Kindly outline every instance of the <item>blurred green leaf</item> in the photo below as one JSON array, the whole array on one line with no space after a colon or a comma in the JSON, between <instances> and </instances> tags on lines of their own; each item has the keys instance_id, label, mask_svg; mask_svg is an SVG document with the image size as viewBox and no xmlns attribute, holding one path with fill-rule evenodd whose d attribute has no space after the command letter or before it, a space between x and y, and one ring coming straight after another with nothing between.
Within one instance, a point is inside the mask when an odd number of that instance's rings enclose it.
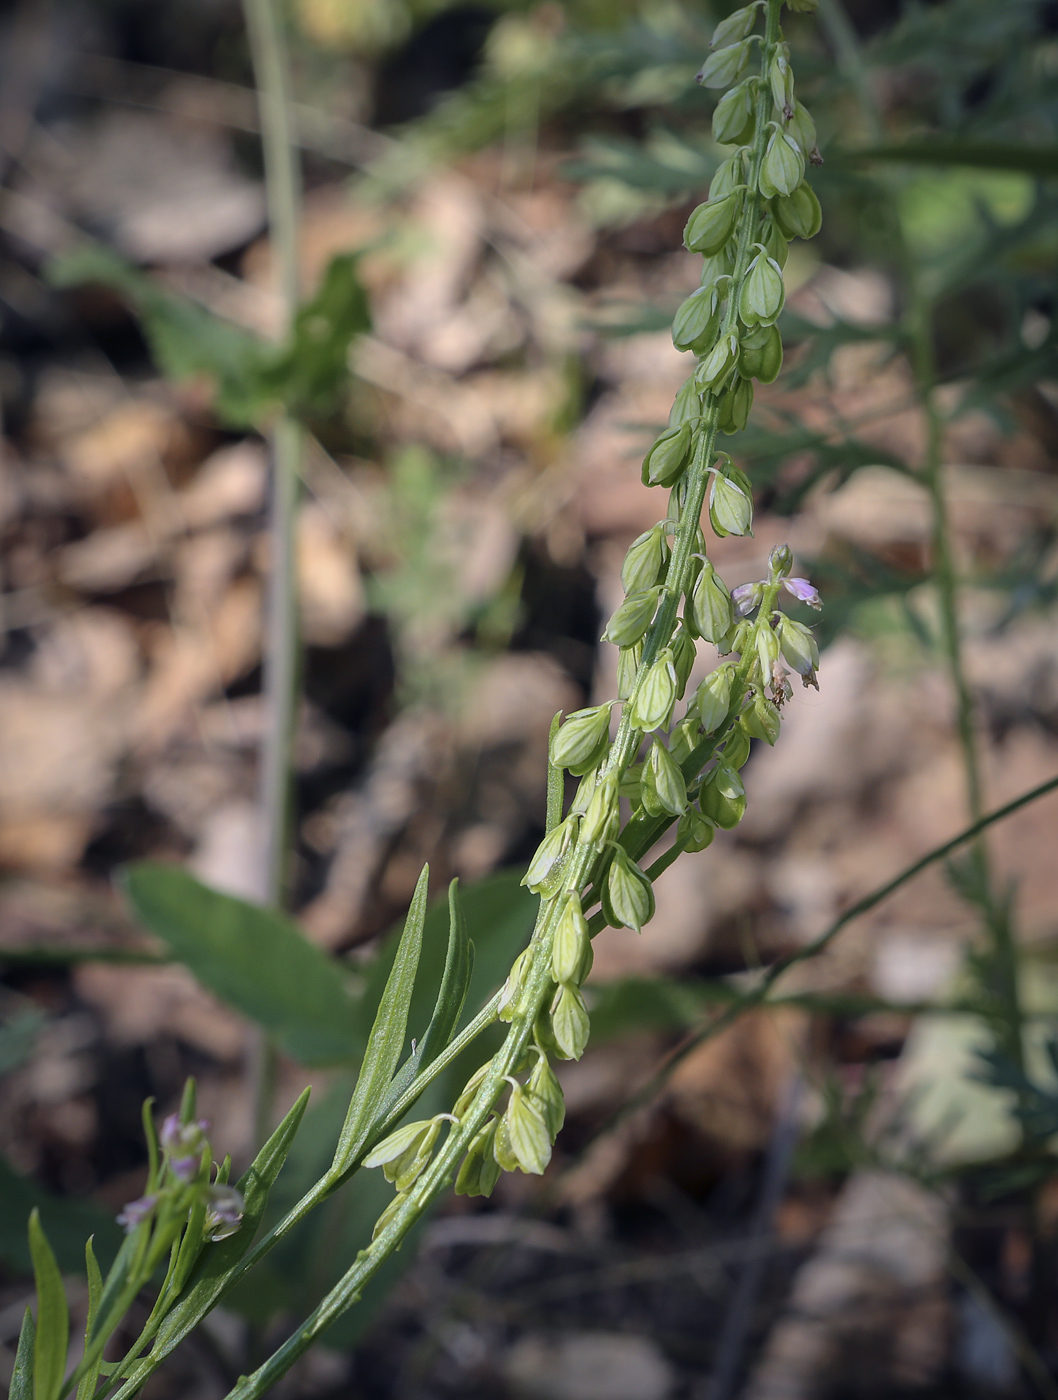
<instances>
[{"instance_id":1,"label":"blurred green leaf","mask_svg":"<svg viewBox=\"0 0 1058 1400\"><path fill-rule=\"evenodd\" d=\"M1058 145L1033 146L1021 144L938 137L930 140L888 144L840 153L843 160L868 161L873 160L910 164L923 164L944 167L954 166L1006 172L1018 172L1039 177L1058 177Z\"/></svg>"},{"instance_id":2,"label":"blurred green leaf","mask_svg":"<svg viewBox=\"0 0 1058 1400\"><path fill-rule=\"evenodd\" d=\"M9 1400L33 1400L33 1357L35 1337L35 1323L31 1312L27 1306L24 1314L9 1389Z\"/></svg>"},{"instance_id":3,"label":"blurred green leaf","mask_svg":"<svg viewBox=\"0 0 1058 1400\"><path fill-rule=\"evenodd\" d=\"M210 991L269 1031L289 1055L307 1064L334 1063L354 1057L363 1050L363 1022L357 1014L357 1004L348 994L341 969L284 917L208 888L179 867L143 862L125 870L122 883L136 913Z\"/></svg>"},{"instance_id":4,"label":"blurred green leaf","mask_svg":"<svg viewBox=\"0 0 1058 1400\"><path fill-rule=\"evenodd\" d=\"M69 1335L69 1313L61 1274L56 1259L40 1221L39 1209L34 1209L29 1216L28 1233L37 1297L36 1335L34 1346L33 1384L34 1400L58 1400L65 1372Z\"/></svg>"},{"instance_id":5,"label":"blurred green leaf","mask_svg":"<svg viewBox=\"0 0 1058 1400\"><path fill-rule=\"evenodd\" d=\"M262 382L271 386L275 394L295 416L317 417L330 413L336 408L349 378L348 357L350 344L355 336L370 329L371 322L367 296L358 274L357 254L342 254L334 257L329 265L316 295L298 311L290 344L275 363L262 372Z\"/></svg>"}]
</instances>

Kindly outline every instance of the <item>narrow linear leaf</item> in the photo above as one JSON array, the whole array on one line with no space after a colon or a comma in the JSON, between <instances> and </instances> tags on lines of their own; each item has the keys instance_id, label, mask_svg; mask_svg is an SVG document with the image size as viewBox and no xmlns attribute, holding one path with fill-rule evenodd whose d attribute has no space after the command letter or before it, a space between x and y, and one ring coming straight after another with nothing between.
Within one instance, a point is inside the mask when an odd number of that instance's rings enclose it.
<instances>
[{"instance_id":1,"label":"narrow linear leaf","mask_svg":"<svg viewBox=\"0 0 1058 1400\"><path fill-rule=\"evenodd\" d=\"M99 1307L103 1292L103 1281L101 1271L95 1255L92 1237L85 1242L85 1259L89 1298L85 1332L86 1342L98 1315ZM90 1400L94 1396L102 1363L101 1355L96 1363L83 1375L78 1385L76 1394L77 1400Z\"/></svg>"},{"instance_id":2,"label":"narrow linear leaf","mask_svg":"<svg viewBox=\"0 0 1058 1400\"><path fill-rule=\"evenodd\" d=\"M344 1171L357 1156L382 1108L404 1044L413 989L420 956L427 901L429 866L424 866L415 889L404 930L370 1035L362 1066L334 1156L333 1171Z\"/></svg>"},{"instance_id":3,"label":"narrow linear leaf","mask_svg":"<svg viewBox=\"0 0 1058 1400\"><path fill-rule=\"evenodd\" d=\"M34 1350L33 1381L34 1400L58 1400L65 1371L69 1338L69 1314L60 1270L40 1221L39 1211L35 1208L30 1216L28 1230L38 1304Z\"/></svg>"},{"instance_id":4,"label":"narrow linear leaf","mask_svg":"<svg viewBox=\"0 0 1058 1400\"><path fill-rule=\"evenodd\" d=\"M207 887L179 867L143 862L126 869L123 884L136 913L210 991L272 1033L285 1051L305 1064L327 1064L349 1059L358 1054L362 1043L357 1031L356 1004L348 994L341 970L291 922L276 914Z\"/></svg>"},{"instance_id":5,"label":"narrow linear leaf","mask_svg":"<svg viewBox=\"0 0 1058 1400\"><path fill-rule=\"evenodd\" d=\"M36 1328L32 1314L27 1306L24 1315L9 1390L9 1400L32 1400L33 1392L33 1360Z\"/></svg>"},{"instance_id":6,"label":"narrow linear leaf","mask_svg":"<svg viewBox=\"0 0 1058 1400\"><path fill-rule=\"evenodd\" d=\"M1041 177L1058 176L1058 144L1032 146L1021 144L980 141L976 142L944 139L891 144L842 153L842 159L859 161L868 160L949 166L955 165L983 169L1021 172Z\"/></svg>"}]
</instances>

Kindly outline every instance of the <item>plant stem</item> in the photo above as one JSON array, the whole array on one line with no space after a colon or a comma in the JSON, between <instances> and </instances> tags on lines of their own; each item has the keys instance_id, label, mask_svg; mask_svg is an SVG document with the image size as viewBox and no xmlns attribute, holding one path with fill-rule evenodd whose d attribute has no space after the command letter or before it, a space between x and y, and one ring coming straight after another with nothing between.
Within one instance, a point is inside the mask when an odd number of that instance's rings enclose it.
<instances>
[{"instance_id":1,"label":"plant stem","mask_svg":"<svg viewBox=\"0 0 1058 1400\"><path fill-rule=\"evenodd\" d=\"M271 906L281 910L287 901L293 817L291 781L299 679L296 524L302 444L300 425L285 412L276 420L271 432L272 482L269 514L270 568L267 592L263 690L266 721L261 760L260 793L264 824L266 899ZM284 336L290 331L299 301L298 233L300 205L300 177L291 118L286 47L278 0L243 0L259 103L269 223ZM268 1137L277 1060L275 1047L263 1033L258 1033L252 1057L255 1146Z\"/></svg>"}]
</instances>

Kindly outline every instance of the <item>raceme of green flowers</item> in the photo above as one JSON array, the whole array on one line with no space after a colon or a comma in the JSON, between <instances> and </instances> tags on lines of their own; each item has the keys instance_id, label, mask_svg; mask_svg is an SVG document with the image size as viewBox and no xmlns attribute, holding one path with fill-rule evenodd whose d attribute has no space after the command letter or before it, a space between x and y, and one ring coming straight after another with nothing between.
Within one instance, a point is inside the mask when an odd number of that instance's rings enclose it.
<instances>
[{"instance_id":1,"label":"raceme of green flowers","mask_svg":"<svg viewBox=\"0 0 1058 1400\"><path fill-rule=\"evenodd\" d=\"M764 579L729 591L707 556L703 517L716 537L752 534L751 484L716 441L746 427L756 382L770 383L781 370L782 344L776 323L785 303L784 268L790 239L817 233L821 211L804 173L819 158L813 121L798 97L780 25L781 0L754 0L719 24L698 81L722 92L713 116L714 137L730 151L685 227L684 244L703 258L701 282L677 310L673 344L695 355L695 367L675 397L667 426L643 457L642 481L669 489L665 517L631 544L621 574L626 596L607 623L604 637L619 648L617 695L552 726L548 828L522 882L541 899L534 933L495 1000L453 1041L465 991L466 945L453 898L451 955L431 1029L398 1071L417 956L398 952L331 1170L253 1251L250 1263L359 1167L380 1168L397 1192L346 1275L281 1349L230 1393L239 1400L261 1395L347 1306L442 1189L487 1197L504 1171L544 1172L564 1116L563 1095L552 1064L582 1056L591 1027L582 988L592 964L592 937L605 925L641 930L654 914L653 874L640 863L659 837L675 824L675 848L659 863L663 869L679 851L700 851L745 814L746 794L740 775L753 739L776 743L793 672L814 686L819 653L811 631L779 610L780 593L817 608L820 598L808 580L795 577L789 548L773 549ZM247 1197L228 1184L229 1162L214 1163L204 1124L195 1119L193 1089L156 1139L149 1112L144 1112L152 1161L147 1191L121 1213L127 1243L105 1282L88 1250L90 1314L84 1360L63 1382L68 1321L54 1258L35 1217L30 1229L39 1298L36 1328L27 1313L12 1385L14 1400L57 1400L76 1383L78 1400L88 1400L124 1381L118 1400L131 1399L152 1369L239 1275L248 1238L231 1253L232 1269L209 1271L209 1252L253 1233L305 1104L295 1106L244 1180ZM511 1026L502 1049L473 1075L449 1112L409 1123L400 1121L435 1071L496 1017ZM148 1325L120 1365L103 1362L104 1343L168 1253L168 1268ZM189 1282L213 1279L186 1325L164 1327ZM721 663L688 695L699 639L716 648ZM424 871L402 943L420 935L427 887ZM565 771L580 781L564 816L561 793ZM810 10L813 0L786 0L790 9Z\"/></svg>"}]
</instances>

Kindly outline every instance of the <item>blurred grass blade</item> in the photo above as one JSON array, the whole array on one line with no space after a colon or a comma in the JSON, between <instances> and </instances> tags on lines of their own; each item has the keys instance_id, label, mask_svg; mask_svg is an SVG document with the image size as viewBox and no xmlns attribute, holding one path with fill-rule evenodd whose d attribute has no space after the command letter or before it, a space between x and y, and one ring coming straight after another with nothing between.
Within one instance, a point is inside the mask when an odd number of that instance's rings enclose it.
<instances>
[{"instance_id":1,"label":"blurred grass blade","mask_svg":"<svg viewBox=\"0 0 1058 1400\"><path fill-rule=\"evenodd\" d=\"M26 1307L21 1328L9 1390L9 1400L33 1400L33 1359L36 1328L31 1311Z\"/></svg>"},{"instance_id":2,"label":"blurred grass blade","mask_svg":"<svg viewBox=\"0 0 1058 1400\"><path fill-rule=\"evenodd\" d=\"M38 1210L34 1209L30 1216L28 1230L38 1304L34 1350L33 1383L34 1400L58 1400L64 1377L69 1339L69 1317L66 1298L59 1267L41 1224Z\"/></svg>"},{"instance_id":3,"label":"blurred grass blade","mask_svg":"<svg viewBox=\"0 0 1058 1400\"><path fill-rule=\"evenodd\" d=\"M109 1265L121 1245L122 1235L113 1218L88 1202L56 1197L34 1182L18 1174L4 1158L0 1157L0 1262L16 1274L27 1274L32 1266L25 1224L33 1208L39 1208L41 1217L61 1269L69 1274L79 1271L83 1260L84 1240L90 1234L95 1236L104 1265Z\"/></svg>"},{"instance_id":4,"label":"blurred grass blade","mask_svg":"<svg viewBox=\"0 0 1058 1400\"><path fill-rule=\"evenodd\" d=\"M959 166L1023 173L1043 178L1058 176L1058 145L1031 146L1023 144L939 139L930 141L889 144L842 153L842 159L873 160L944 166Z\"/></svg>"},{"instance_id":5,"label":"blurred grass blade","mask_svg":"<svg viewBox=\"0 0 1058 1400\"><path fill-rule=\"evenodd\" d=\"M420 1071L428 1066L451 1040L464 1006L473 970L473 946L468 936L467 925L458 890L458 880L453 879L449 888L449 936L444 969L434 1009L427 1029L413 1053L392 1081L386 1096L386 1109L396 1102L410 1086Z\"/></svg>"},{"instance_id":6,"label":"blurred grass blade","mask_svg":"<svg viewBox=\"0 0 1058 1400\"><path fill-rule=\"evenodd\" d=\"M88 1307L85 1330L86 1343L95 1322L103 1292L103 1281L99 1265L95 1256L92 1237L85 1242L85 1260L88 1289ZM97 1360L82 1377L77 1387L76 1400L90 1400L95 1393L102 1360L101 1354Z\"/></svg>"},{"instance_id":7,"label":"blurred grass blade","mask_svg":"<svg viewBox=\"0 0 1058 1400\"><path fill-rule=\"evenodd\" d=\"M126 869L122 882L136 913L210 991L269 1031L288 1054L305 1064L329 1064L355 1057L361 1048L355 1003L349 995L340 968L302 934L295 924L275 913L210 889L179 868L144 861Z\"/></svg>"},{"instance_id":8,"label":"blurred grass blade","mask_svg":"<svg viewBox=\"0 0 1058 1400\"><path fill-rule=\"evenodd\" d=\"M386 1103L388 1091L404 1045L412 994L420 956L426 911L429 867L425 865L415 888L404 930L370 1035L362 1066L334 1156L332 1171L342 1172L354 1161Z\"/></svg>"},{"instance_id":9,"label":"blurred grass blade","mask_svg":"<svg viewBox=\"0 0 1058 1400\"><path fill-rule=\"evenodd\" d=\"M309 1102L310 1090L306 1089L261 1149L251 1166L236 1184L244 1198L243 1224L235 1234L204 1249L191 1273L187 1291L167 1315L158 1331L150 1357L133 1372L133 1376L150 1372L213 1308L224 1291L231 1275L251 1244L265 1209L269 1195L289 1152Z\"/></svg>"}]
</instances>

